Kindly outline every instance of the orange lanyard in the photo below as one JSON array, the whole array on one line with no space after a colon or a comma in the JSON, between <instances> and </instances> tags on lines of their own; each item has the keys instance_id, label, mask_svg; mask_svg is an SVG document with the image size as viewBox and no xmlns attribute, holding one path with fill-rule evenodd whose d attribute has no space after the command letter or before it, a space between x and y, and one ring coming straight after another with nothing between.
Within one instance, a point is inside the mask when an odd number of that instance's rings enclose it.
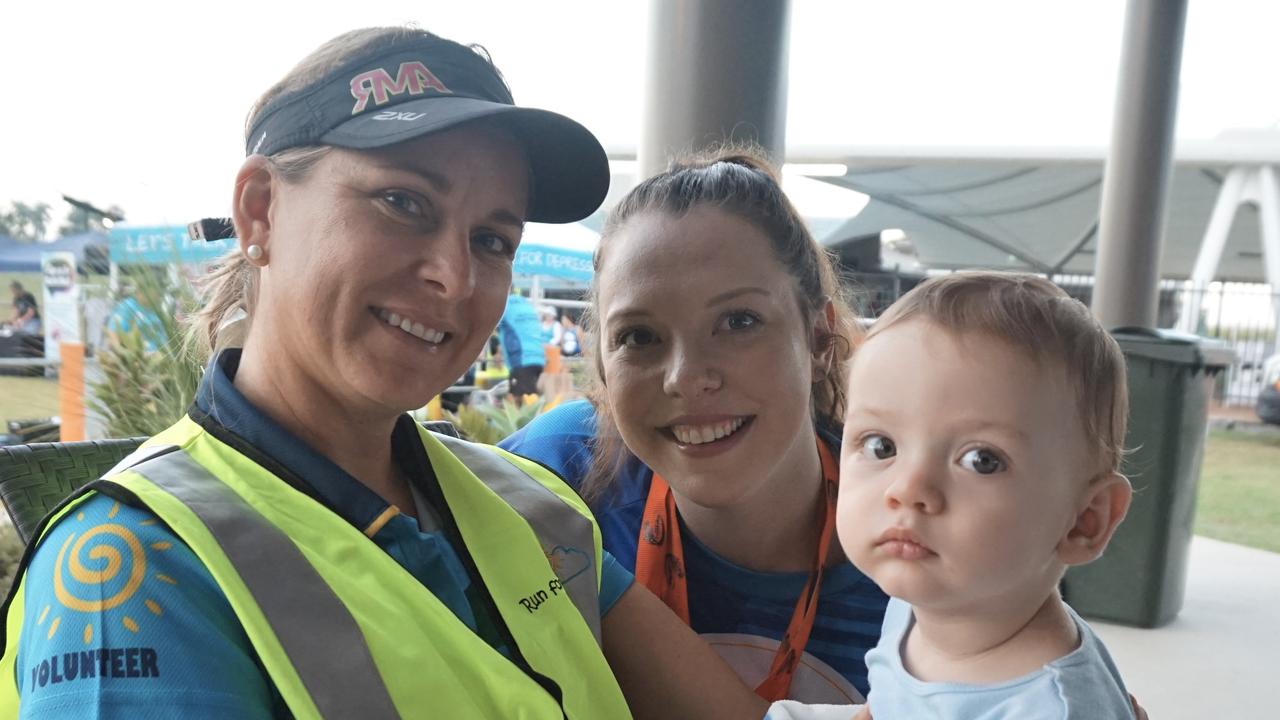
<instances>
[{"instance_id":1,"label":"orange lanyard","mask_svg":"<svg viewBox=\"0 0 1280 720\"><path fill-rule=\"evenodd\" d=\"M667 482L655 472L645 506L638 540L635 579L654 593L686 623L690 624L684 557L674 496ZM822 525L817 551L807 582L799 597L790 622L778 648L768 675L756 689L758 695L771 702L786 699L799 660L807 643L815 619L824 567L834 529L838 483L838 468L833 455L820 438L817 444L821 462L824 487L819 515Z\"/></svg>"}]
</instances>

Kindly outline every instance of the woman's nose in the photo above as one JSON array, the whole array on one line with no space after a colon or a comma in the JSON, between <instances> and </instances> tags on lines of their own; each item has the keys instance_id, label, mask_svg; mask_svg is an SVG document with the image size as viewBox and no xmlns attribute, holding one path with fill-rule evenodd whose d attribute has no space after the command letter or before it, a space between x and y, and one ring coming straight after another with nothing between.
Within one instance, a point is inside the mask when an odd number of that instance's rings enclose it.
<instances>
[{"instance_id":1,"label":"woman's nose","mask_svg":"<svg viewBox=\"0 0 1280 720\"><path fill-rule=\"evenodd\" d=\"M475 280L470 238L465 229L445 228L432 241L424 243L423 257L419 269L419 277L437 290L442 299L459 300L469 296L474 288Z\"/></svg>"},{"instance_id":2,"label":"woman's nose","mask_svg":"<svg viewBox=\"0 0 1280 720\"><path fill-rule=\"evenodd\" d=\"M670 363L664 378L664 391L670 395L689 398L716 391L723 385L723 377L710 356L703 350L690 344L677 344L670 357Z\"/></svg>"}]
</instances>

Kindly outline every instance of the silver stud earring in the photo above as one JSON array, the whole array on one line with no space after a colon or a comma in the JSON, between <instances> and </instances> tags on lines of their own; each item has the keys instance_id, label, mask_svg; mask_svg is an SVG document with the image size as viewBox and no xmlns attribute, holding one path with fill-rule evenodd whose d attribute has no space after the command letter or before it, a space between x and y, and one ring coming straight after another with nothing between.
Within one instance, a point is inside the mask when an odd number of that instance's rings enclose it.
<instances>
[{"instance_id":1,"label":"silver stud earring","mask_svg":"<svg viewBox=\"0 0 1280 720\"><path fill-rule=\"evenodd\" d=\"M263 249L258 244L252 244L247 247L246 252L247 257L251 260L256 261L261 259L263 255Z\"/></svg>"}]
</instances>

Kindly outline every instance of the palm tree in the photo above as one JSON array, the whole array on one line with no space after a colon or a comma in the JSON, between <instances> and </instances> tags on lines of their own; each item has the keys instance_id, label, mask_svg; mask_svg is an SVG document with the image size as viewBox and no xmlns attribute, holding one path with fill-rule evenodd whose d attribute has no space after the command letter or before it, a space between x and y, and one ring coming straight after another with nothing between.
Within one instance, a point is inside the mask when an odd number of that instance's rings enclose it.
<instances>
[{"instance_id":1,"label":"palm tree","mask_svg":"<svg viewBox=\"0 0 1280 720\"><path fill-rule=\"evenodd\" d=\"M13 201L9 210L0 213L0 233L22 242L35 242L43 239L47 230L51 217L50 206L46 203L40 202L33 204L29 204L19 201Z\"/></svg>"}]
</instances>

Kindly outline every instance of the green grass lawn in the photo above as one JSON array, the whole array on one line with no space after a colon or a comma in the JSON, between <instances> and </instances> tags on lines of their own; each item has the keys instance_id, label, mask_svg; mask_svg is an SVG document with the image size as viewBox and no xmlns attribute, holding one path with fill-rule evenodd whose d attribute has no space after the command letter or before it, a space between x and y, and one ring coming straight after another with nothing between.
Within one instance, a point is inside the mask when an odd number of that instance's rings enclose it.
<instances>
[{"instance_id":1,"label":"green grass lawn","mask_svg":"<svg viewBox=\"0 0 1280 720\"><path fill-rule=\"evenodd\" d=\"M0 375L0 423L11 420L46 417L58 414L58 385L56 379L49 379L38 377L20 377ZM1 423L0 428L7 427Z\"/></svg>"},{"instance_id":2,"label":"green grass lawn","mask_svg":"<svg viewBox=\"0 0 1280 720\"><path fill-rule=\"evenodd\" d=\"M1214 430L1210 432L1203 462L1194 532L1200 535L1280 553L1280 428L1272 428L1270 433L1254 433L1237 430Z\"/></svg>"}]
</instances>

